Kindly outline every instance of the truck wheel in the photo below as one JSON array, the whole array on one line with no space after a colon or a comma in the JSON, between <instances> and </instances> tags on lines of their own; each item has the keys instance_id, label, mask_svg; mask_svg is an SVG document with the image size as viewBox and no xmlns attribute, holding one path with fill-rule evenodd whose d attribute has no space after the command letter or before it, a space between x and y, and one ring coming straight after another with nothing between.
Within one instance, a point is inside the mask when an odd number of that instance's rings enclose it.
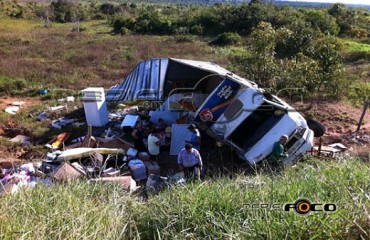
<instances>
[{"instance_id":1,"label":"truck wheel","mask_svg":"<svg viewBox=\"0 0 370 240\"><path fill-rule=\"evenodd\" d=\"M314 137L320 137L324 135L326 131L326 129L324 125L317 121L310 118L306 118L307 124L310 129L314 132Z\"/></svg>"}]
</instances>

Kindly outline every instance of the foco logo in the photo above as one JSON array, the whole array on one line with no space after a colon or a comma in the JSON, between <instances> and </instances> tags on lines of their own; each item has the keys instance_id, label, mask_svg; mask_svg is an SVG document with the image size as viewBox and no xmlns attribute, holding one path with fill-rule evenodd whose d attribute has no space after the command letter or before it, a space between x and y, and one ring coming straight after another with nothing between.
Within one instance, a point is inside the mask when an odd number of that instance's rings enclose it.
<instances>
[{"instance_id":1,"label":"foco logo","mask_svg":"<svg viewBox=\"0 0 370 240\"><path fill-rule=\"evenodd\" d=\"M305 199L299 199L294 203L293 204L289 203L284 205L284 211L290 211L292 208L297 214L304 215L305 215L311 212L322 212L320 211L329 212L334 212L338 209L337 208L336 204L332 203L328 203L320 204L322 203L312 204L309 200Z\"/></svg>"}]
</instances>

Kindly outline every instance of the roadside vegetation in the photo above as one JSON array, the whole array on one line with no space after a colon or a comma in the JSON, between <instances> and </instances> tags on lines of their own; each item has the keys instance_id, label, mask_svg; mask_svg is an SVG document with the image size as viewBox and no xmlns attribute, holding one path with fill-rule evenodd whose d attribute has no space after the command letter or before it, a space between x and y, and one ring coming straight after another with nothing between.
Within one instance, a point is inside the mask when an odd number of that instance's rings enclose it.
<instances>
[{"instance_id":1,"label":"roadside vegetation","mask_svg":"<svg viewBox=\"0 0 370 240\"><path fill-rule=\"evenodd\" d=\"M0 206L0 238L5 239L50 239L48 238L79 239L166 239L170 238L187 239L343 239L368 239L370 232L368 223L370 206L368 177L370 173L369 164L358 159L348 158L329 162L315 159L309 159L279 173L264 168L252 173L240 172L232 174L231 178L221 175L206 179L202 182L192 182L182 186L172 186L157 195L150 195L146 198L125 193L117 186L87 183L83 181L55 185L51 188L40 185L31 190L22 190L18 194L4 197ZM299 215L292 210L286 213L282 208L275 209L252 207L252 204L278 204L282 206L286 203L293 203L300 197L308 197L312 203L333 203L337 205L337 212L312 212L305 216Z\"/></svg>"}]
</instances>

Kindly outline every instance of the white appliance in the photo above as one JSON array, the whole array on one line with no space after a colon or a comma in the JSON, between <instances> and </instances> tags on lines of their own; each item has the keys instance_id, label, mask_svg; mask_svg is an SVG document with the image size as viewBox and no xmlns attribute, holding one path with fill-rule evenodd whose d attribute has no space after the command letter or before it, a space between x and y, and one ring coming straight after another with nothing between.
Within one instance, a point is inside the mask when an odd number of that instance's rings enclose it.
<instances>
[{"instance_id":1,"label":"white appliance","mask_svg":"<svg viewBox=\"0 0 370 240\"><path fill-rule=\"evenodd\" d=\"M92 126L97 127L103 126L108 123L109 119L108 118L108 113L105 96L104 89L105 88L99 87L91 87L85 89L81 91L83 95L82 99L84 107L87 124Z\"/></svg>"}]
</instances>

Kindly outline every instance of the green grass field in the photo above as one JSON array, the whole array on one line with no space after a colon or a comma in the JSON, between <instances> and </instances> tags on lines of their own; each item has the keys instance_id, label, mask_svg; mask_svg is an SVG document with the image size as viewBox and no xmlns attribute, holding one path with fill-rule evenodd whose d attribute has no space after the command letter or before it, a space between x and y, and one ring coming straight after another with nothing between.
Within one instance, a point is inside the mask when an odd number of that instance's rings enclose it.
<instances>
[{"instance_id":1,"label":"green grass field","mask_svg":"<svg viewBox=\"0 0 370 240\"><path fill-rule=\"evenodd\" d=\"M9 195L1 199L0 212L0 239L7 239L369 239L370 230L368 210L370 206L369 164L360 160L350 159L326 161L312 159L307 162L302 162L279 173L272 173L267 170L252 174L246 174L241 171L232 178L219 177L207 178L202 182L192 182L182 186L172 186L157 195L150 195L147 200L125 193L116 186L89 184L83 181L66 184L57 184L52 187L38 186L32 190L23 190L16 195ZM338 207L336 212L312 212L302 217L293 211L286 212L281 209L252 208L252 204L278 204L293 203L297 198L308 198L313 203L335 203Z\"/></svg>"},{"instance_id":2,"label":"green grass field","mask_svg":"<svg viewBox=\"0 0 370 240\"><path fill-rule=\"evenodd\" d=\"M343 47L343 49L344 53L359 52L370 52L370 44L356 42L352 40L348 39L341 39L340 42L342 43Z\"/></svg>"}]
</instances>

